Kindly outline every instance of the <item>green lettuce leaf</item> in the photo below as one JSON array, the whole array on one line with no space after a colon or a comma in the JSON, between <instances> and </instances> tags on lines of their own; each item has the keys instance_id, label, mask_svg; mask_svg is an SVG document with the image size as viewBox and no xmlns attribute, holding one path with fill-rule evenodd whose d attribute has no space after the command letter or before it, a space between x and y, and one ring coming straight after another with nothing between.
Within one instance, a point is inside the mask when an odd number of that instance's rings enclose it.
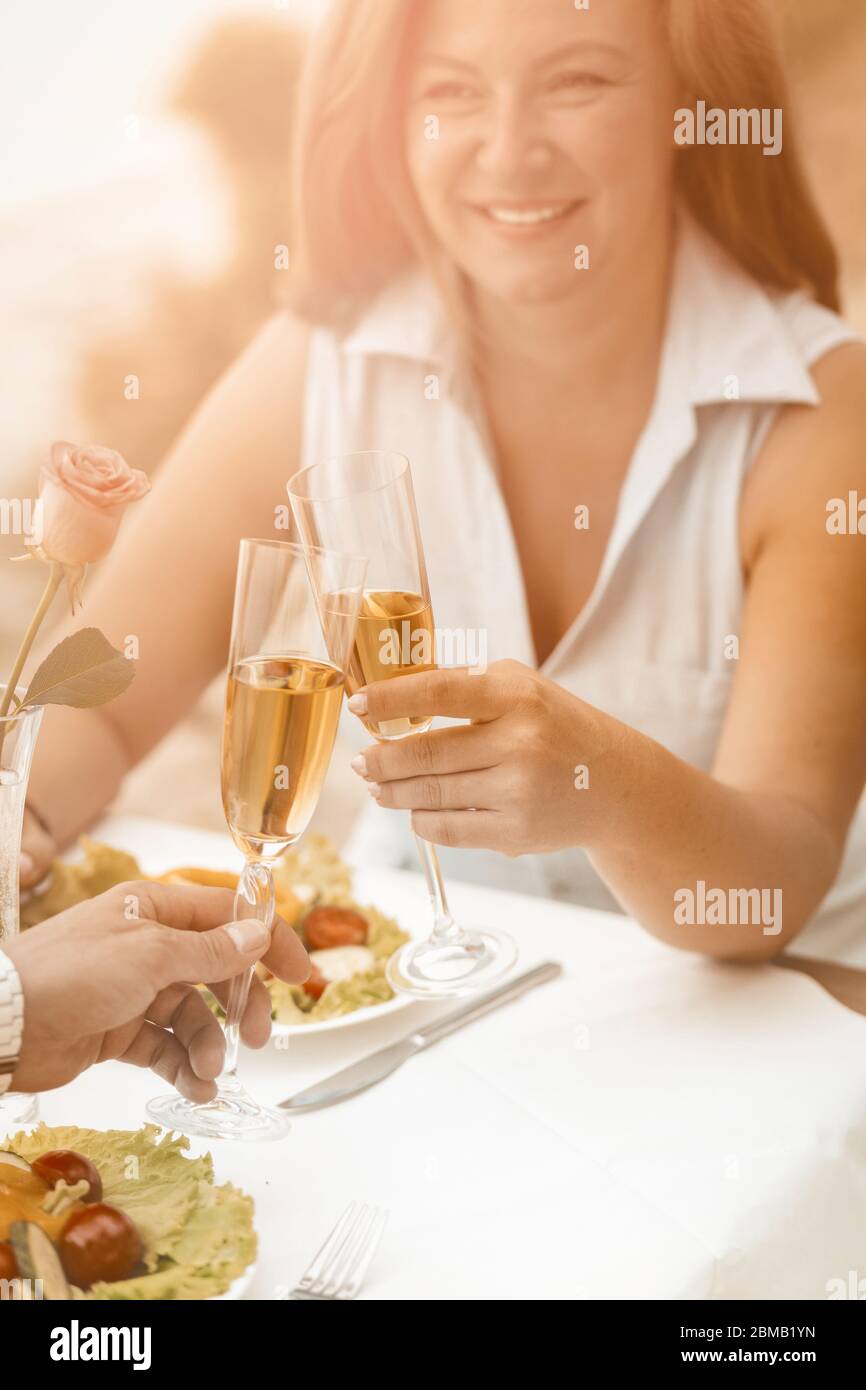
<instances>
[{"instance_id":1,"label":"green lettuce leaf","mask_svg":"<svg viewBox=\"0 0 866 1390\"><path fill-rule=\"evenodd\" d=\"M80 1297L91 1299L201 1299L224 1293L256 1257L256 1238L253 1226L253 1200L231 1185L214 1186L212 1156L188 1157L189 1139L161 1133L156 1126L148 1125L134 1131L39 1126L30 1133L20 1133L7 1142L12 1150L28 1160L53 1149L72 1149L92 1159L103 1181L103 1201L124 1211L134 1222L144 1243L146 1273L125 1281L98 1284Z\"/></svg>"}]
</instances>

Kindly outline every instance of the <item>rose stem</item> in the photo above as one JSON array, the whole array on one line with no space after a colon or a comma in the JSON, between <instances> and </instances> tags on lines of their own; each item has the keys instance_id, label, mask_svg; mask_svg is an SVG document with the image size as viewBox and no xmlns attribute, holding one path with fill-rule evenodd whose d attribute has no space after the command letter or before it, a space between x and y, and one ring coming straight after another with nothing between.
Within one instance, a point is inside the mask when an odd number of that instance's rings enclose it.
<instances>
[{"instance_id":1,"label":"rose stem","mask_svg":"<svg viewBox=\"0 0 866 1390\"><path fill-rule=\"evenodd\" d=\"M40 602L33 616L20 646L6 689L0 702L0 720L6 716L22 670L41 624L62 581L63 575L63 565L57 562L51 562L50 575ZM0 751L6 731L0 726Z\"/></svg>"}]
</instances>

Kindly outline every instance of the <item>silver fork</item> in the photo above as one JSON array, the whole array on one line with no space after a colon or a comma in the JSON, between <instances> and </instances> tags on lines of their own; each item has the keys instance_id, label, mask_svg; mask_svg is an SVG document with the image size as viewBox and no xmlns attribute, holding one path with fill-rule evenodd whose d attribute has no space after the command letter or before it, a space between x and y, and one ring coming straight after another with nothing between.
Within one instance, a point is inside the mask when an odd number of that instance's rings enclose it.
<instances>
[{"instance_id":1,"label":"silver fork","mask_svg":"<svg viewBox=\"0 0 866 1390\"><path fill-rule=\"evenodd\" d=\"M352 1202L346 1209L310 1264L302 1278L290 1294L291 1299L349 1300L356 1297L383 1234L388 1218L388 1209Z\"/></svg>"}]
</instances>

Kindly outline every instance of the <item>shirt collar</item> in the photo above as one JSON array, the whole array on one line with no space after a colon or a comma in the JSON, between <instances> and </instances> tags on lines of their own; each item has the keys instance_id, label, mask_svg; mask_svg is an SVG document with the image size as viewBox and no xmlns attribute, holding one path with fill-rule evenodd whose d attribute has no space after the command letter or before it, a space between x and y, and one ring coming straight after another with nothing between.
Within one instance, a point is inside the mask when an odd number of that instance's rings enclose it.
<instances>
[{"instance_id":1,"label":"shirt collar","mask_svg":"<svg viewBox=\"0 0 866 1390\"><path fill-rule=\"evenodd\" d=\"M780 311L779 299L749 276L685 211L679 216L667 329L660 367L659 387L672 406L684 408L740 401L817 404L820 398L803 357ZM413 268L396 279L372 301L343 342L343 350L350 354L390 356L429 364L432 370L453 368L455 344L447 313L433 280L421 268Z\"/></svg>"},{"instance_id":2,"label":"shirt collar","mask_svg":"<svg viewBox=\"0 0 866 1390\"><path fill-rule=\"evenodd\" d=\"M453 334L450 330L446 310L433 279L418 266L404 272L375 297L343 342L343 350L351 354L390 356L423 362L433 367L443 364L449 356Z\"/></svg>"},{"instance_id":3,"label":"shirt collar","mask_svg":"<svg viewBox=\"0 0 866 1390\"><path fill-rule=\"evenodd\" d=\"M676 390L680 405L694 407L740 401L818 404L820 399L804 358L780 309L782 296L763 287L744 270L684 211L679 218L666 336L660 371L660 389Z\"/></svg>"}]
</instances>

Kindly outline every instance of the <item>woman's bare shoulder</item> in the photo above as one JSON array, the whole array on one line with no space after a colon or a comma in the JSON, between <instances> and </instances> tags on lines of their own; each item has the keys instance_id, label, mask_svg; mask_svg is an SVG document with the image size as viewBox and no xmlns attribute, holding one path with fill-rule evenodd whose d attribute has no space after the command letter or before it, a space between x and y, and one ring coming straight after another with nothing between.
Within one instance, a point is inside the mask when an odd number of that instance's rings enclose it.
<instances>
[{"instance_id":1,"label":"woman's bare shoulder","mask_svg":"<svg viewBox=\"0 0 866 1390\"><path fill-rule=\"evenodd\" d=\"M741 536L746 563L781 528L790 536L817 539L826 534L827 508L834 498L846 498L851 491L866 499L866 344L850 341L831 350L810 370L821 401L816 405L790 405L781 409L749 473L743 492L741 515Z\"/></svg>"},{"instance_id":2,"label":"woman's bare shoulder","mask_svg":"<svg viewBox=\"0 0 866 1390\"><path fill-rule=\"evenodd\" d=\"M231 363L202 400L172 448L161 479L164 488L171 477L180 487L193 486L199 477L206 486L215 473L221 477L227 494L231 491L231 478L237 478L252 494L270 487L275 476L283 478L300 467L307 352L310 326L285 312L278 312L265 321L244 350ZM237 468L239 458L255 459L256 467L250 471Z\"/></svg>"},{"instance_id":3,"label":"woman's bare shoulder","mask_svg":"<svg viewBox=\"0 0 866 1390\"><path fill-rule=\"evenodd\" d=\"M283 354L285 358L299 360L305 357L310 336L313 330L310 323L286 309L281 309L276 311L265 321L252 341L251 347L266 352L274 352Z\"/></svg>"},{"instance_id":4,"label":"woman's bare shoulder","mask_svg":"<svg viewBox=\"0 0 866 1390\"><path fill-rule=\"evenodd\" d=\"M311 325L282 309L265 321L248 345L222 377L217 388L233 394L243 394L249 403L270 412L301 411Z\"/></svg>"}]
</instances>

